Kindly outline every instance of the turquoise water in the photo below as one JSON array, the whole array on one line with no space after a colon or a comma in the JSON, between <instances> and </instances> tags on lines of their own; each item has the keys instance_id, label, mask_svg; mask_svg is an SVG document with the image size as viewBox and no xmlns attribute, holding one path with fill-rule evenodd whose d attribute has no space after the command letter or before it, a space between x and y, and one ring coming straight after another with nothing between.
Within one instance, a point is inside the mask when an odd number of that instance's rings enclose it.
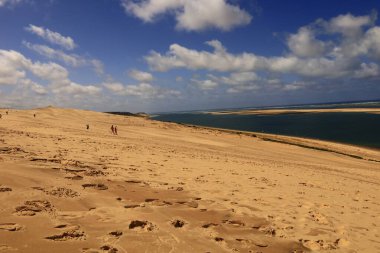
<instances>
[{"instance_id":1,"label":"turquoise water","mask_svg":"<svg viewBox=\"0 0 380 253\"><path fill-rule=\"evenodd\" d=\"M153 119L157 120L196 125L237 130L259 132L311 138L369 147L373 148L380 149L380 114L358 113L318 113L296 114L266 115L215 115L204 113L171 113L154 116Z\"/></svg>"}]
</instances>

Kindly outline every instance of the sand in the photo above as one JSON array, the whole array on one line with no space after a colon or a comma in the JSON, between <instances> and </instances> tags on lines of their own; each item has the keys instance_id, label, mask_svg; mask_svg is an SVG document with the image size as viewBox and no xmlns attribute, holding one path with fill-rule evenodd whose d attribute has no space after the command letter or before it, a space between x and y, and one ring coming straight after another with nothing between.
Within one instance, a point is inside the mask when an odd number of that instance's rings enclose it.
<instances>
[{"instance_id":1,"label":"sand","mask_svg":"<svg viewBox=\"0 0 380 253\"><path fill-rule=\"evenodd\" d=\"M127 117L88 111L51 108L34 110L10 110L8 116L1 110L0 134L0 252L256 252L380 252L380 190L380 151L320 141L271 135L240 133L165 123L137 117ZM111 135L110 124L118 125L119 136Z\"/></svg>"},{"instance_id":2,"label":"sand","mask_svg":"<svg viewBox=\"0 0 380 253\"><path fill-rule=\"evenodd\" d=\"M265 110L259 109L240 110L234 111L224 111L208 112L209 114L218 115L227 115L225 114L232 115L269 115L288 114L292 114L315 113L335 113L333 112L342 113L346 112L349 113L361 113L380 114L380 109L378 108L340 108L332 109L328 108L330 109L263 109Z\"/></svg>"}]
</instances>

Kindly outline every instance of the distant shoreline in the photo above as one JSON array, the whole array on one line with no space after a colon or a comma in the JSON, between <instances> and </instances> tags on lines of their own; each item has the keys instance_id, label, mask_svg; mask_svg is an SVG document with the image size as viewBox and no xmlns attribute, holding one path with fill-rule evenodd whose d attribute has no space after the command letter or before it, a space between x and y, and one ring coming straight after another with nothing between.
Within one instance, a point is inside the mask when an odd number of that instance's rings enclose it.
<instances>
[{"instance_id":1,"label":"distant shoreline","mask_svg":"<svg viewBox=\"0 0 380 253\"><path fill-rule=\"evenodd\" d=\"M167 122L165 123L177 124L182 126L194 128L199 129L214 130L226 133L241 135L258 138L264 141L276 142L300 147L310 149L334 153L358 159L362 159L366 160L380 163L380 160L373 159L366 157L360 156L355 154L345 153L337 149L332 149L329 144L345 147L354 147L362 149L367 149L373 151L380 151L380 149L372 147L356 145L352 144L320 139L302 137L287 135L276 134L255 132L253 131L248 131L229 129L225 128L211 127L199 125L182 123L172 122ZM324 146L329 145L328 149ZM159 122L163 122L164 121L155 120Z\"/></svg>"},{"instance_id":2,"label":"distant shoreline","mask_svg":"<svg viewBox=\"0 0 380 253\"><path fill-rule=\"evenodd\" d=\"M325 141L366 148L380 151L380 140L376 134L376 128L380 123L380 108L334 108L332 109L288 109L254 110L228 111L181 114L165 114L151 117L151 119L167 122L174 122L186 125L195 125L201 127L207 127L238 132L261 133ZM341 131L336 132L331 124L335 124L341 128ZM359 126L358 121L361 123Z\"/></svg>"},{"instance_id":3,"label":"distant shoreline","mask_svg":"<svg viewBox=\"0 0 380 253\"><path fill-rule=\"evenodd\" d=\"M229 111L228 110L211 112L206 112L206 113L214 115L269 115L290 114L313 113L332 113L337 112L341 113L348 112L368 113L375 114L380 114L380 108L335 108L333 109L330 108L326 109L251 109L247 110Z\"/></svg>"}]
</instances>

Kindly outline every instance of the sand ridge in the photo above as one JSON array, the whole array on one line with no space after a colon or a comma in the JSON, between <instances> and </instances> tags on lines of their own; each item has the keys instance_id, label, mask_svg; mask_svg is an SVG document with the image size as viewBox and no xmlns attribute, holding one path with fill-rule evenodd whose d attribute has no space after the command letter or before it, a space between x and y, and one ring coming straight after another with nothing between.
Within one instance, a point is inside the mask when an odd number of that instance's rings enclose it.
<instances>
[{"instance_id":1,"label":"sand ridge","mask_svg":"<svg viewBox=\"0 0 380 253\"><path fill-rule=\"evenodd\" d=\"M379 163L366 159L358 159L340 154L269 141L256 137L211 129L188 127L175 124L158 122L142 118L118 116L88 111L53 108L45 108L37 110L12 111L0 121L0 199L0 252L61 252L306 252L310 251L333 252L375 252L380 249L379 238ZM380 152L324 142L318 144L334 150L341 149L350 154L358 154L380 160ZM110 134L111 123L118 126L119 136Z\"/></svg>"}]
</instances>

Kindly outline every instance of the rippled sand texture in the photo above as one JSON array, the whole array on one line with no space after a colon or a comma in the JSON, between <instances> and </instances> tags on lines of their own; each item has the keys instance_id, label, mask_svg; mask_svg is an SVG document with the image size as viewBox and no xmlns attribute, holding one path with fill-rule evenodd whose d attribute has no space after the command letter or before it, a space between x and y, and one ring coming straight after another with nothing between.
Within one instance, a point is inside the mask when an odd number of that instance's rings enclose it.
<instances>
[{"instance_id":1,"label":"rippled sand texture","mask_svg":"<svg viewBox=\"0 0 380 253\"><path fill-rule=\"evenodd\" d=\"M8 116L1 110L0 130L0 252L247 252L380 252L380 195L380 152L332 143L269 135L252 135L158 122L143 118L119 116L87 111L47 108L38 110L22 111L10 110ZM119 136L112 135L110 129L111 124L118 125Z\"/></svg>"}]
</instances>

